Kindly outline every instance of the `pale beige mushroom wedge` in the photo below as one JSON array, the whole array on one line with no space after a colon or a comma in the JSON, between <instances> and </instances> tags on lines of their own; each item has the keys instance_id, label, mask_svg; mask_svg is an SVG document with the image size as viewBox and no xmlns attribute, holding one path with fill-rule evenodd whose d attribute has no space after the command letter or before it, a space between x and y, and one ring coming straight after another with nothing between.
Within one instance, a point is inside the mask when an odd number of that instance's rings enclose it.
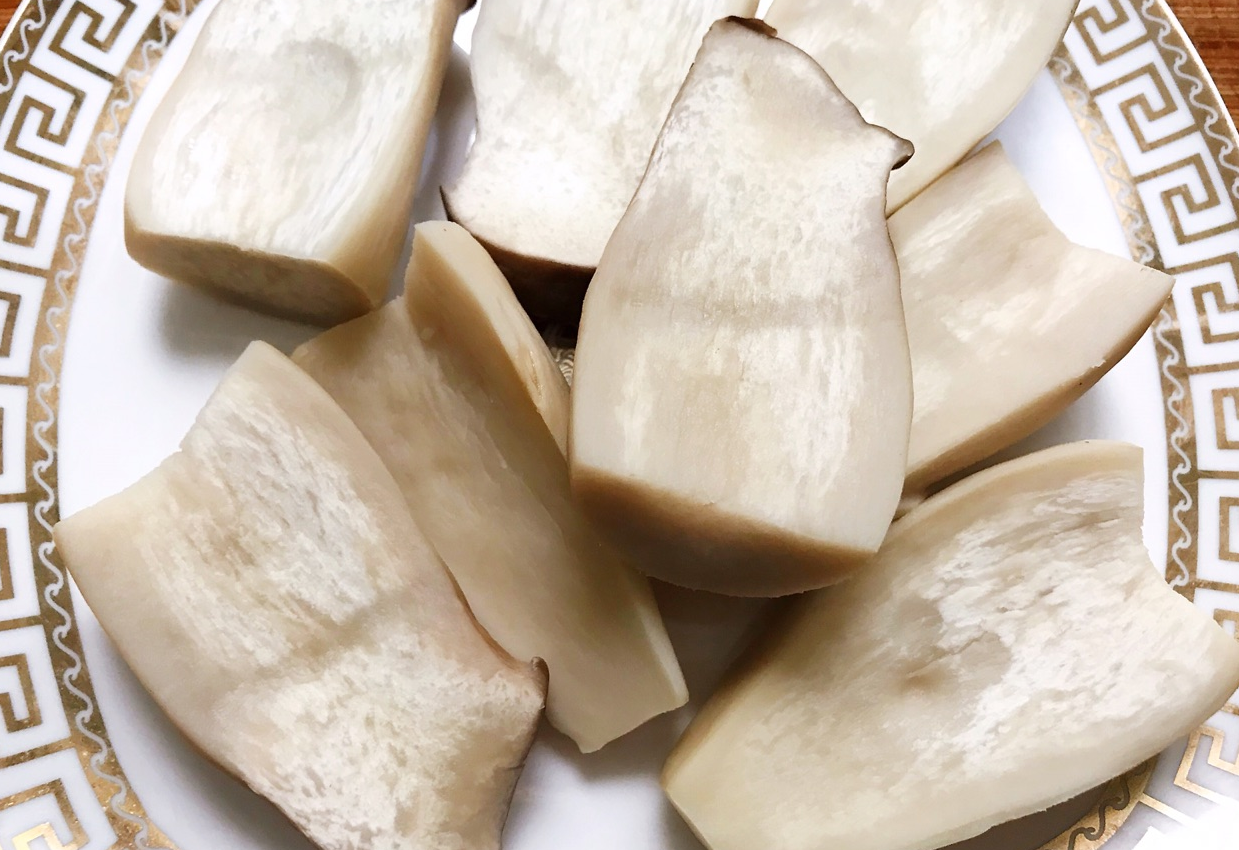
<instances>
[{"instance_id":1,"label":"pale beige mushroom wedge","mask_svg":"<svg viewBox=\"0 0 1239 850\"><path fill-rule=\"evenodd\" d=\"M1073 244L1054 226L1025 182L997 143L953 169L892 217L888 225L900 265L913 372L914 402L906 491L912 495L1034 432L1089 389L1130 350L1154 319L1173 287L1173 277L1123 258Z\"/></svg>"},{"instance_id":2,"label":"pale beige mushroom wedge","mask_svg":"<svg viewBox=\"0 0 1239 850\"><path fill-rule=\"evenodd\" d=\"M652 576L687 587L745 596L777 596L819 587L841 580L878 549L900 498L912 406L910 365L897 266L884 215L887 176L912 151L906 142L866 122L808 55L773 36L760 22L732 20L717 22L706 37L654 150L649 169L609 243L585 301L576 355L570 448L574 491L592 518Z\"/></svg>"},{"instance_id":3,"label":"pale beige mushroom wedge","mask_svg":"<svg viewBox=\"0 0 1239 850\"><path fill-rule=\"evenodd\" d=\"M895 525L876 560L851 582L799 598L705 707L667 761L662 784L674 805L711 850L821 850L929 850L977 835L998 823L1033 813L1086 791L1148 759L1210 717L1239 686L1239 642L1167 585L1150 562L1141 535L1144 496L1141 450L1130 445L1100 442L1060 446L982 472L930 499ZM898 800L898 813L875 828L872 813Z\"/></svg>"},{"instance_id":4,"label":"pale beige mushroom wedge","mask_svg":"<svg viewBox=\"0 0 1239 850\"><path fill-rule=\"evenodd\" d=\"M382 302L399 259L428 131L439 95L455 24L465 0L319 0L315 2L223 0L210 15L184 68L151 119L135 155L125 197L126 246L134 259L149 269L274 314L321 324L333 324L363 314Z\"/></svg>"},{"instance_id":5,"label":"pale beige mushroom wedge","mask_svg":"<svg viewBox=\"0 0 1239 850\"><path fill-rule=\"evenodd\" d=\"M758 0L611 0L603 4L578 0L489 0L481 5L472 44L471 71L477 102L478 133L459 179L443 193L449 216L463 225L489 249L531 313L540 319L576 326L583 295L607 241L635 191L668 110L708 27L720 17L755 14Z\"/></svg>"},{"instance_id":6,"label":"pale beige mushroom wedge","mask_svg":"<svg viewBox=\"0 0 1239 850\"><path fill-rule=\"evenodd\" d=\"M324 850L390 850L464 847L497 850L512 791L541 716L546 684L545 668L515 661L479 629L443 564L412 519L395 481L349 419L312 380L271 347L255 342L229 371L176 453L132 487L56 525L56 546L89 604L137 676L194 745L273 803Z\"/></svg>"},{"instance_id":7,"label":"pale beige mushroom wedge","mask_svg":"<svg viewBox=\"0 0 1239 850\"><path fill-rule=\"evenodd\" d=\"M442 221L417 226L404 297L375 313L329 331L298 349L293 359L324 386L358 424L400 484L416 518L452 572L481 623L511 653L545 658L550 672L547 719L589 753L654 716L681 706L687 698L684 681L648 583L614 548L603 543L572 501L566 459L547 421L568 410L568 388L539 336L488 253L461 227Z\"/></svg>"},{"instance_id":8,"label":"pale beige mushroom wedge","mask_svg":"<svg viewBox=\"0 0 1239 850\"><path fill-rule=\"evenodd\" d=\"M1023 0L775 0L765 18L782 37L808 51L866 118L911 141L917 152L911 161L891 178L889 208L893 212L944 173L1004 119L1030 87L1037 73L1045 67L1066 31L1078 0L1044 0L1032 4Z\"/></svg>"}]
</instances>

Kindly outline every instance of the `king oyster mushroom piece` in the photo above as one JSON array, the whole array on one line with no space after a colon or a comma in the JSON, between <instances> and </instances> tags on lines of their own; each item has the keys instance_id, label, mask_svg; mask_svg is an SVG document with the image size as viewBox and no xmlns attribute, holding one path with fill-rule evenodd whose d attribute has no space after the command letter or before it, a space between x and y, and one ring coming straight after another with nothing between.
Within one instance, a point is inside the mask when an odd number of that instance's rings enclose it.
<instances>
[{"instance_id":1,"label":"king oyster mushroom piece","mask_svg":"<svg viewBox=\"0 0 1239 850\"><path fill-rule=\"evenodd\" d=\"M1005 118L1023 96L1062 39L1079 0L1044 0L1035 4L1017 0L775 0L765 19L786 39L812 55L868 120L910 140L917 151L913 159L891 179L888 209L893 212L944 173Z\"/></svg>"},{"instance_id":2,"label":"king oyster mushroom piece","mask_svg":"<svg viewBox=\"0 0 1239 850\"><path fill-rule=\"evenodd\" d=\"M449 217L464 225L493 255L528 310L538 318L575 326L584 293L608 239L637 187L664 119L708 27L720 17L755 14L758 0L612 0L603 4L573 0L489 0L481 5L472 44L472 78L477 100L478 134L458 181L443 193Z\"/></svg>"},{"instance_id":3,"label":"king oyster mushroom piece","mask_svg":"<svg viewBox=\"0 0 1239 850\"><path fill-rule=\"evenodd\" d=\"M885 223L885 191L889 172L912 151L906 142L866 122L807 54L776 38L761 23L732 20L717 22L706 37L654 150L648 172L609 243L586 298L575 361L571 453L573 490L592 518L652 576L688 587L751 597L789 594L833 583L878 550L900 498L912 404L910 365L897 266Z\"/></svg>"},{"instance_id":4,"label":"king oyster mushroom piece","mask_svg":"<svg viewBox=\"0 0 1239 850\"><path fill-rule=\"evenodd\" d=\"M310 4L288 0L223 0L209 17L185 67L151 119L135 155L125 197L126 245L134 260L159 274L205 287L225 297L281 316L331 325L362 314L381 302L399 258L428 130L438 98L455 24L465 0L318 0Z\"/></svg>"},{"instance_id":5,"label":"king oyster mushroom piece","mask_svg":"<svg viewBox=\"0 0 1239 850\"><path fill-rule=\"evenodd\" d=\"M597 536L572 500L566 459L546 420L564 422L569 403L567 385L550 360L549 352L486 251L458 225L434 222L417 226L404 297L377 312L331 330L297 350L293 357L352 416L398 481L416 519L453 574L482 625L512 654L546 659L551 675L547 719L589 753L653 717L683 705L688 697L683 678L646 579Z\"/></svg>"},{"instance_id":6,"label":"king oyster mushroom piece","mask_svg":"<svg viewBox=\"0 0 1239 850\"><path fill-rule=\"evenodd\" d=\"M1054 226L999 144L993 144L955 168L893 216L888 223L899 261L913 370L914 406L905 490L912 495L1034 432L1089 389L1130 350L1156 316L1173 286L1174 278L1126 259L1073 244Z\"/></svg>"},{"instance_id":7,"label":"king oyster mushroom piece","mask_svg":"<svg viewBox=\"0 0 1239 850\"><path fill-rule=\"evenodd\" d=\"M387 850L448 847L497 848L510 797L536 730L547 686L544 667L517 663L480 631L437 555L419 531L395 482L354 425L314 382L271 347L255 342L230 370L176 453L134 486L56 525L56 545L93 611L146 688L194 745L281 809L308 837L327 850Z\"/></svg>"},{"instance_id":8,"label":"king oyster mushroom piece","mask_svg":"<svg viewBox=\"0 0 1239 850\"><path fill-rule=\"evenodd\" d=\"M839 846L856 850L926 850L970 838L999 823L1048 808L1138 765L1207 719L1239 687L1239 644L1204 613L1169 587L1151 565L1142 538L1143 491L1141 451L1131 445L1100 442L1061 446L982 472L932 498L895 525L876 560L851 582L797 599L696 718L666 764L662 784L674 805L711 850L809 850ZM900 814L874 829L874 807L898 799Z\"/></svg>"}]
</instances>

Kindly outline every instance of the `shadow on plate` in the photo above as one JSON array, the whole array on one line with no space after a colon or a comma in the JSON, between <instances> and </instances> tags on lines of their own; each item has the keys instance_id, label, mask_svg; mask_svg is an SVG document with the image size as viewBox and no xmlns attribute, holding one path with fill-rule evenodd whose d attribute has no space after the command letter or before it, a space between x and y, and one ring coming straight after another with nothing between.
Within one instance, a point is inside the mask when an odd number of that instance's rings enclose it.
<instances>
[{"instance_id":1,"label":"shadow on plate","mask_svg":"<svg viewBox=\"0 0 1239 850\"><path fill-rule=\"evenodd\" d=\"M687 722L683 710L656 718L596 753L583 756L572 741L549 727L544 721L538 737L538 746L549 750L557 761L571 766L584 785L591 786L641 777L656 777L666 756L674 746ZM696 850L702 846L685 822L663 796L656 797L656 828L661 839L650 850Z\"/></svg>"},{"instance_id":2,"label":"shadow on plate","mask_svg":"<svg viewBox=\"0 0 1239 850\"><path fill-rule=\"evenodd\" d=\"M1002 824L974 838L951 845L943 850L1037 850L1067 831L1097 806L1104 791L1104 785L1042 812Z\"/></svg>"},{"instance_id":3,"label":"shadow on plate","mask_svg":"<svg viewBox=\"0 0 1239 850\"><path fill-rule=\"evenodd\" d=\"M223 368L235 361L252 340L262 339L287 354L319 331L310 325L278 319L226 301L192 285L167 281L159 322L163 343L174 356L188 360L216 361Z\"/></svg>"},{"instance_id":4,"label":"shadow on plate","mask_svg":"<svg viewBox=\"0 0 1239 850\"><path fill-rule=\"evenodd\" d=\"M460 173L476 126L476 104L472 87L468 55L453 44L435 117L427 141L409 228L397 267L389 286L388 298L394 298L403 292L403 275L411 254L413 224L424 221L444 220L446 216L441 194L442 187L450 185Z\"/></svg>"}]
</instances>

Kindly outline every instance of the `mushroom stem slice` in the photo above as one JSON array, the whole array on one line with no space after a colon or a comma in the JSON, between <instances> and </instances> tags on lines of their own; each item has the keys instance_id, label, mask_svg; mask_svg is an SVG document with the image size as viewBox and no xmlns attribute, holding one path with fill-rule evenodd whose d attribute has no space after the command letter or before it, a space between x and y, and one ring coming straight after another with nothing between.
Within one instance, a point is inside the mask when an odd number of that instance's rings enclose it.
<instances>
[{"instance_id":1,"label":"mushroom stem slice","mask_svg":"<svg viewBox=\"0 0 1239 850\"><path fill-rule=\"evenodd\" d=\"M547 719L588 753L657 715L678 707L688 699L683 678L646 579L597 536L571 498L566 458L546 421L566 422L568 387L498 269L482 247L457 225L434 221L417 226L404 298L372 314L336 328L301 347L293 356L354 419L396 477L416 519L447 564L483 626L512 654L546 659L551 677Z\"/></svg>"},{"instance_id":2,"label":"mushroom stem slice","mask_svg":"<svg viewBox=\"0 0 1239 850\"><path fill-rule=\"evenodd\" d=\"M1152 567L1142 539L1143 489L1141 451L1126 444L1099 442L1060 446L980 473L930 499L896 524L876 560L850 583L799 598L705 707L671 755L662 778L667 795L711 850L804 850L836 846L856 850L926 850L966 839L999 823L1045 809L1138 765L1208 718L1239 687L1239 644L1165 582ZM900 800L900 815L875 830L870 812L889 798Z\"/></svg>"},{"instance_id":3,"label":"mushroom stem slice","mask_svg":"<svg viewBox=\"0 0 1239 850\"><path fill-rule=\"evenodd\" d=\"M917 152L907 166L891 177L888 209L894 212L957 162L1008 115L1052 56L1070 22L1078 0L1045 0L1034 5L1020 0L775 0L765 18L784 38L808 52L823 67L847 97L857 104L865 118L911 141Z\"/></svg>"},{"instance_id":4,"label":"mushroom stem slice","mask_svg":"<svg viewBox=\"0 0 1239 850\"><path fill-rule=\"evenodd\" d=\"M711 28L657 142L648 171L607 247L586 299L575 360L571 454L574 491L594 520L652 576L688 587L750 597L790 594L836 582L877 551L901 496L912 402L908 349L896 262L885 223L885 190L890 171L912 152L906 142L866 122L807 54L774 37L760 22L725 20Z\"/></svg>"},{"instance_id":5,"label":"mushroom stem slice","mask_svg":"<svg viewBox=\"0 0 1239 850\"><path fill-rule=\"evenodd\" d=\"M222 0L207 21L182 72L153 115L135 155L125 198L126 245L135 260L159 274L205 287L225 297L278 315L328 325L365 313L381 302L400 256L425 142L437 101L462 0L321 0L317 2Z\"/></svg>"},{"instance_id":6,"label":"mushroom stem slice","mask_svg":"<svg viewBox=\"0 0 1239 850\"><path fill-rule=\"evenodd\" d=\"M465 226L491 252L527 309L539 319L576 327L584 293L607 241L637 187L662 123L706 30L719 17L755 14L758 0L613 0L602 4L569 0L489 0L481 5L472 43L471 69L478 110L478 133L458 181L443 193L449 217Z\"/></svg>"},{"instance_id":7,"label":"mushroom stem slice","mask_svg":"<svg viewBox=\"0 0 1239 850\"><path fill-rule=\"evenodd\" d=\"M916 493L1034 432L1086 392L1130 350L1154 319L1173 287L1173 277L1123 258L1073 244L1053 224L997 142L949 172L890 219L890 233L899 259L912 365L915 404L910 438L906 492Z\"/></svg>"},{"instance_id":8,"label":"mushroom stem slice","mask_svg":"<svg viewBox=\"0 0 1239 850\"><path fill-rule=\"evenodd\" d=\"M480 631L439 558L414 523L396 484L364 438L328 396L285 357L263 343L254 343L230 370L176 453L132 487L56 525L55 543L91 608L146 688L195 746L281 809L308 837L327 850L394 850L411 847L497 847L511 794L540 717L547 682L543 666L517 663Z\"/></svg>"}]
</instances>

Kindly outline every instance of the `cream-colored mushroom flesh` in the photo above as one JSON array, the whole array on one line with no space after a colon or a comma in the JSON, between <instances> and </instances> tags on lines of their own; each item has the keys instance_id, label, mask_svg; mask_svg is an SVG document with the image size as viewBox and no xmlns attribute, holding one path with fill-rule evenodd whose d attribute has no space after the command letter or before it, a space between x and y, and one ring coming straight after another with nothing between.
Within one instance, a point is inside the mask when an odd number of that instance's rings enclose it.
<instances>
[{"instance_id":1,"label":"cream-colored mushroom flesh","mask_svg":"<svg viewBox=\"0 0 1239 850\"><path fill-rule=\"evenodd\" d=\"M478 134L458 181L444 192L448 215L465 226L489 248L528 309L539 318L575 325L587 284L611 234L637 187L668 110L710 23L728 15L754 15L758 0L610 0L604 4L574 0L488 0L481 4L472 43L471 70L477 101Z\"/></svg>"},{"instance_id":2,"label":"cream-colored mushroom flesh","mask_svg":"<svg viewBox=\"0 0 1239 850\"><path fill-rule=\"evenodd\" d=\"M599 526L633 553L636 565L658 578L685 586L736 595L769 596L798 592L835 582L878 548L900 499L912 402L909 359L897 268L884 217L885 186L892 167L910 154L906 142L866 123L807 54L771 36L759 23L727 20L711 28L655 148L648 172L605 251L586 300L576 352L571 443L573 490Z\"/></svg>"},{"instance_id":3,"label":"cream-colored mushroom flesh","mask_svg":"<svg viewBox=\"0 0 1239 850\"><path fill-rule=\"evenodd\" d=\"M352 416L398 480L417 520L448 565L481 623L511 653L545 658L550 671L548 719L586 751L593 751L652 717L682 705L687 697L683 678L646 579L597 536L571 499L566 459L532 400L535 391L554 402L543 407L567 409L568 387L559 373L530 380L517 374L550 355L484 248L457 225L435 222L418 226L403 300L326 333L300 348L293 356Z\"/></svg>"},{"instance_id":4,"label":"cream-colored mushroom flesh","mask_svg":"<svg viewBox=\"0 0 1239 850\"><path fill-rule=\"evenodd\" d=\"M511 793L540 717L546 683L543 668L515 662L479 630L442 563L411 518L397 485L363 437L325 393L276 350L255 342L230 370L176 453L132 487L63 521L55 529L56 545L91 608L146 688L197 748L277 805L307 836L326 850L387 850L454 847L497 848Z\"/></svg>"},{"instance_id":5,"label":"cream-colored mushroom flesh","mask_svg":"<svg viewBox=\"0 0 1239 850\"><path fill-rule=\"evenodd\" d=\"M407 219L462 0L318 0L310 4L286 0L224 0L212 11L184 68L151 119L135 155L125 198L126 245L133 258L156 273L195 284L273 314L330 325L366 313L384 298L407 232Z\"/></svg>"},{"instance_id":6,"label":"cream-colored mushroom flesh","mask_svg":"<svg viewBox=\"0 0 1239 850\"><path fill-rule=\"evenodd\" d=\"M1054 226L1000 146L994 144L955 168L889 219L890 232L899 259L912 363L915 401L908 462L907 492L917 492L1030 434L1075 401L1127 353L1152 322L1174 285L1172 277L1122 258L1073 244Z\"/></svg>"},{"instance_id":7,"label":"cream-colored mushroom flesh","mask_svg":"<svg viewBox=\"0 0 1239 850\"><path fill-rule=\"evenodd\" d=\"M1239 644L1204 613L1170 588L1150 563L1141 535L1144 493L1140 449L1104 441L1061 446L985 471L941 493L897 523L876 560L851 582L799 598L695 720L666 765L662 782L671 800L711 850L821 850L932 850L1075 796L1142 762L1208 718L1239 686ZM899 814L874 827L873 812L897 799Z\"/></svg>"},{"instance_id":8,"label":"cream-colored mushroom flesh","mask_svg":"<svg viewBox=\"0 0 1239 850\"><path fill-rule=\"evenodd\" d=\"M889 209L895 211L958 161L1014 108L1060 43L1078 0L1045 0L1033 4L1020 0L775 0L765 19L786 39L812 55L868 120L910 140L917 151L913 159L891 178Z\"/></svg>"}]
</instances>

